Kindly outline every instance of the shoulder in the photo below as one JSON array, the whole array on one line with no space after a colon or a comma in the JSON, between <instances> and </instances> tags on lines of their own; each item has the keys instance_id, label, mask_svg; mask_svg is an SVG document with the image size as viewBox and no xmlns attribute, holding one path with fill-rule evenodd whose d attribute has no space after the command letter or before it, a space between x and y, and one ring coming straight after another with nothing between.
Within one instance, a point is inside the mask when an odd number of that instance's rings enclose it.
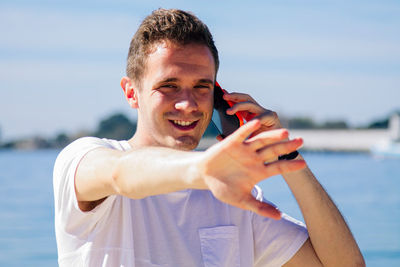
<instances>
[{"instance_id":1,"label":"shoulder","mask_svg":"<svg viewBox=\"0 0 400 267\"><path fill-rule=\"evenodd\" d=\"M53 172L53 185L56 215L60 214L60 216L69 216L68 212L75 214L82 215L77 204L75 189L75 177L80 163L87 153L98 148L107 148L117 150L123 150L124 144L120 141L90 137L84 137L76 140L63 149L59 154L55 162ZM70 210L66 209L66 205Z\"/></svg>"}]
</instances>

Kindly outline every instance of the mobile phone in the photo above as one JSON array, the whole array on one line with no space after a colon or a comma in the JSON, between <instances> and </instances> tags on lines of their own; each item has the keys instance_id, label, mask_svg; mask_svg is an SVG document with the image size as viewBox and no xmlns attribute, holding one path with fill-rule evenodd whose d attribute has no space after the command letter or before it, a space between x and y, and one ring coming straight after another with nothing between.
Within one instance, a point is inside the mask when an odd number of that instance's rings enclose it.
<instances>
[{"instance_id":1,"label":"mobile phone","mask_svg":"<svg viewBox=\"0 0 400 267\"><path fill-rule=\"evenodd\" d=\"M211 122L212 122L217 130L218 130L221 137L224 138L233 133L237 129L244 124L244 119L238 112L233 115L228 115L225 111L234 105L234 103L224 100L223 96L227 91L221 88L217 81L214 88L214 108ZM293 151L291 153L279 156L278 160L290 160L294 159L299 155L298 151Z\"/></svg>"},{"instance_id":2,"label":"mobile phone","mask_svg":"<svg viewBox=\"0 0 400 267\"><path fill-rule=\"evenodd\" d=\"M227 115L226 110L233 106L234 103L224 100L223 96L226 92L216 81L214 89L214 108L212 117L212 121L218 130L220 135L224 138L231 134L237 129L244 124L244 119L238 112L233 115Z\"/></svg>"}]
</instances>

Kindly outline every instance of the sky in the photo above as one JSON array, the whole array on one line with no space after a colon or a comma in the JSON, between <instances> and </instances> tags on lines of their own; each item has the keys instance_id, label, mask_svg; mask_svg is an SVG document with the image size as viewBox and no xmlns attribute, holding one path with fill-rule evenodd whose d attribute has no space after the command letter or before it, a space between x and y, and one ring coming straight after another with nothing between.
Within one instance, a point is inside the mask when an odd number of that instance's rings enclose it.
<instances>
[{"instance_id":1,"label":"sky","mask_svg":"<svg viewBox=\"0 0 400 267\"><path fill-rule=\"evenodd\" d=\"M288 1L282 0L250 1L164 1L94 0L88 1L24 0L0 0L0 142L32 136L51 137L62 132L70 134L85 130L94 130L100 120L116 112L122 112L134 119L137 112L128 107L119 84L121 78L125 73L126 57L130 41L141 21L153 10L159 8L176 8L192 11L210 28L219 51L221 64L217 79L223 87L229 91L248 93L266 108L276 111L283 117L308 116L317 121L332 120L345 120L354 126L364 125L373 120L384 118L400 107L400 2L387 0L375 1L338 0L334 1Z\"/></svg>"}]
</instances>

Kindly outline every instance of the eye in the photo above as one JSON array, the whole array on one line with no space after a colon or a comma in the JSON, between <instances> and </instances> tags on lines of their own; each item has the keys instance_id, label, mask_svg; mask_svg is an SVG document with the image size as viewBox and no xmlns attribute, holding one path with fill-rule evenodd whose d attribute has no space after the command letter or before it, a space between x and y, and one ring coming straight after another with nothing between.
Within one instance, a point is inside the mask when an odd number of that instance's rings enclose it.
<instances>
[{"instance_id":1,"label":"eye","mask_svg":"<svg viewBox=\"0 0 400 267\"><path fill-rule=\"evenodd\" d=\"M212 88L208 85L198 85L194 87L195 89L201 93L208 93L211 89Z\"/></svg>"},{"instance_id":2,"label":"eye","mask_svg":"<svg viewBox=\"0 0 400 267\"><path fill-rule=\"evenodd\" d=\"M172 84L164 84L160 86L157 90L163 93L170 93L174 92L178 90L178 87L176 85Z\"/></svg>"},{"instance_id":3,"label":"eye","mask_svg":"<svg viewBox=\"0 0 400 267\"><path fill-rule=\"evenodd\" d=\"M160 88L177 88L177 86L170 84L164 84L166 85L161 85Z\"/></svg>"}]
</instances>

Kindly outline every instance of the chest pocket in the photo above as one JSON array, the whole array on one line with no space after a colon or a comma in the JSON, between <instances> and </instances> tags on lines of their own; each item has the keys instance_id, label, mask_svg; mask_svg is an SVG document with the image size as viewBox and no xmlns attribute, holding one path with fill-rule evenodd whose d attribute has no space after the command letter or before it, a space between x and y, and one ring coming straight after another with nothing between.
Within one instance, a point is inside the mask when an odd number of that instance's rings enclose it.
<instances>
[{"instance_id":1,"label":"chest pocket","mask_svg":"<svg viewBox=\"0 0 400 267\"><path fill-rule=\"evenodd\" d=\"M203 262L205 267L240 267L240 252L239 247L238 228L235 226L220 226L216 227L208 228L203 228L199 229L199 233Z\"/></svg>"}]
</instances>

